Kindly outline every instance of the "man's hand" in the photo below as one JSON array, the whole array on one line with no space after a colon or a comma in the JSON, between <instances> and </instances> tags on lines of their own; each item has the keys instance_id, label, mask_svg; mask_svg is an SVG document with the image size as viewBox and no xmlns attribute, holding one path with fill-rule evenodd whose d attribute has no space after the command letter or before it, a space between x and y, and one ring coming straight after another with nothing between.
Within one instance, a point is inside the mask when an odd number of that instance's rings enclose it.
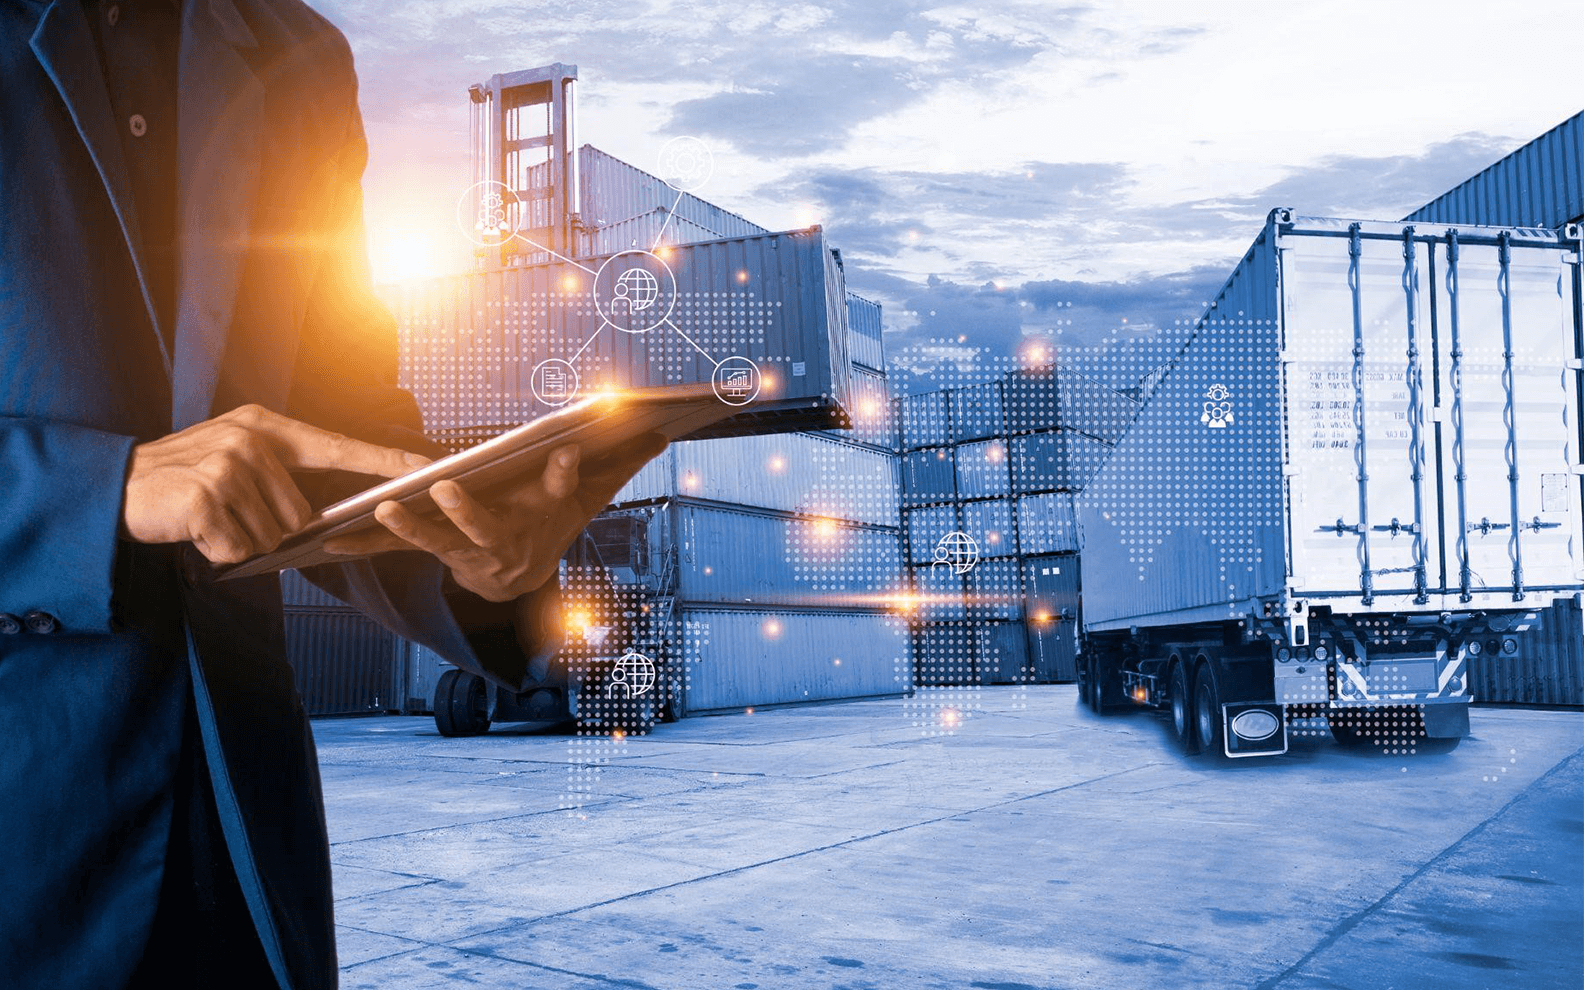
<instances>
[{"instance_id":1,"label":"man's hand","mask_svg":"<svg viewBox=\"0 0 1584 990\"><path fill-rule=\"evenodd\" d=\"M387 529L328 540L325 549L333 553L364 554L399 549L428 551L446 565L459 585L489 601L506 602L538 589L556 574L561 556L590 520L601 511L635 472L668 446L664 437L649 433L603 455L595 462L580 467L580 449L573 444L553 451L543 473L522 486L480 502L453 481L439 481L428 490L445 518L423 517L394 501L378 505L375 518Z\"/></svg>"},{"instance_id":2,"label":"man's hand","mask_svg":"<svg viewBox=\"0 0 1584 990\"><path fill-rule=\"evenodd\" d=\"M343 470L384 477L397 477L430 462L423 455L372 445L313 427L254 405L246 405L177 433L134 448L123 503L122 528L129 539L146 544L190 541L213 563L235 563L275 548L282 539L307 523L313 511L290 476L291 471Z\"/></svg>"}]
</instances>

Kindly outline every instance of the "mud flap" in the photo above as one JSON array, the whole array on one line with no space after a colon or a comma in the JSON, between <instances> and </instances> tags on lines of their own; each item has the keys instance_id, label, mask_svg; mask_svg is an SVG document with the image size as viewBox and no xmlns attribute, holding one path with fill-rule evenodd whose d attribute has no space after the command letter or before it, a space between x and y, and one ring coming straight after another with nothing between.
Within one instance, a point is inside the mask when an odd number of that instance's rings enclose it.
<instances>
[{"instance_id":1,"label":"mud flap","mask_svg":"<svg viewBox=\"0 0 1584 990\"><path fill-rule=\"evenodd\" d=\"M1450 704L1428 704L1423 706L1422 715L1426 738L1465 738L1469 733L1469 705L1465 703L1452 703Z\"/></svg>"}]
</instances>

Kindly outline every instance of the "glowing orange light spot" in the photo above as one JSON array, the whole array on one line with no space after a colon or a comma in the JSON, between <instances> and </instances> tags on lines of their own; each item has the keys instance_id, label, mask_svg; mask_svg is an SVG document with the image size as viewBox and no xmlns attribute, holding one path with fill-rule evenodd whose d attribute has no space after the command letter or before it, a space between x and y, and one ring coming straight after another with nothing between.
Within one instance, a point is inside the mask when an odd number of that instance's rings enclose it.
<instances>
[{"instance_id":1,"label":"glowing orange light spot","mask_svg":"<svg viewBox=\"0 0 1584 990\"><path fill-rule=\"evenodd\" d=\"M565 616L564 623L568 631L581 635L586 633L594 620L590 612L583 610L574 610Z\"/></svg>"},{"instance_id":2,"label":"glowing orange light spot","mask_svg":"<svg viewBox=\"0 0 1584 990\"><path fill-rule=\"evenodd\" d=\"M689 471L684 473L682 481L683 487L689 490L697 490L700 483L699 479L693 472Z\"/></svg>"},{"instance_id":3,"label":"glowing orange light spot","mask_svg":"<svg viewBox=\"0 0 1584 990\"><path fill-rule=\"evenodd\" d=\"M750 715L754 714L754 710L752 707L748 707L745 711L745 715Z\"/></svg>"},{"instance_id":4,"label":"glowing orange light spot","mask_svg":"<svg viewBox=\"0 0 1584 990\"><path fill-rule=\"evenodd\" d=\"M948 728L953 728L959 725L962 719L961 713L952 708L945 708L940 713L940 721L942 725Z\"/></svg>"},{"instance_id":5,"label":"glowing orange light spot","mask_svg":"<svg viewBox=\"0 0 1584 990\"><path fill-rule=\"evenodd\" d=\"M620 730L613 731L612 738L613 740L618 741L622 740L625 736L624 732Z\"/></svg>"},{"instance_id":6,"label":"glowing orange light spot","mask_svg":"<svg viewBox=\"0 0 1584 990\"><path fill-rule=\"evenodd\" d=\"M841 658L834 658L833 663L835 665L841 665Z\"/></svg>"},{"instance_id":7,"label":"glowing orange light spot","mask_svg":"<svg viewBox=\"0 0 1584 990\"><path fill-rule=\"evenodd\" d=\"M768 462L768 469L773 473L780 474L786 469L786 462L784 458L779 455L773 455Z\"/></svg>"},{"instance_id":8,"label":"glowing orange light spot","mask_svg":"<svg viewBox=\"0 0 1584 990\"><path fill-rule=\"evenodd\" d=\"M992 531L987 534L987 542L991 544L996 544L1000 542L1000 533Z\"/></svg>"},{"instance_id":9,"label":"glowing orange light spot","mask_svg":"<svg viewBox=\"0 0 1584 990\"><path fill-rule=\"evenodd\" d=\"M782 631L782 627L779 621L775 619L767 619L762 626L762 632L766 638L778 638Z\"/></svg>"},{"instance_id":10,"label":"glowing orange light spot","mask_svg":"<svg viewBox=\"0 0 1584 990\"><path fill-rule=\"evenodd\" d=\"M837 525L835 520L827 517L821 517L814 520L813 525L814 532L817 538L824 540L832 539L837 534Z\"/></svg>"},{"instance_id":11,"label":"glowing orange light spot","mask_svg":"<svg viewBox=\"0 0 1584 990\"><path fill-rule=\"evenodd\" d=\"M745 270L737 272L737 281L740 283L746 283L749 278L749 273Z\"/></svg>"}]
</instances>

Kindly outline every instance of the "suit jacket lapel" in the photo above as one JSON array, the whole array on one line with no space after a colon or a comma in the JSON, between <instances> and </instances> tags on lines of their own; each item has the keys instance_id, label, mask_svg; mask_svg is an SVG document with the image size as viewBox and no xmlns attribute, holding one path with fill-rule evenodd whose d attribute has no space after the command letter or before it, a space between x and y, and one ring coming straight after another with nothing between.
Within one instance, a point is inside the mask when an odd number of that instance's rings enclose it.
<instances>
[{"instance_id":1,"label":"suit jacket lapel","mask_svg":"<svg viewBox=\"0 0 1584 990\"><path fill-rule=\"evenodd\" d=\"M185 0L178 75L178 231L176 341L174 360L172 429L179 430L209 417L247 256L259 178L264 88L241 52L256 48L256 39L230 0Z\"/></svg>"},{"instance_id":2,"label":"suit jacket lapel","mask_svg":"<svg viewBox=\"0 0 1584 990\"><path fill-rule=\"evenodd\" d=\"M44 12L30 40L31 49L63 99L76 128L88 150L106 190L134 264L148 317L148 326L155 335L166 373L172 373L172 356L160 330L144 265L143 245L126 169L118 124L115 120L90 28L81 5L73 0L55 0Z\"/></svg>"}]
</instances>

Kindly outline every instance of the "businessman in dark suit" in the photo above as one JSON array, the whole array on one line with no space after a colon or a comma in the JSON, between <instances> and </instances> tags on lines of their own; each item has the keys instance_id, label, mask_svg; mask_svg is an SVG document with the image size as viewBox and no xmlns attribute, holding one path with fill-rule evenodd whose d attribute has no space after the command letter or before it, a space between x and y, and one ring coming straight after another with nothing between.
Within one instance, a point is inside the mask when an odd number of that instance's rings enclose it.
<instances>
[{"instance_id":1,"label":"businessman in dark suit","mask_svg":"<svg viewBox=\"0 0 1584 990\"><path fill-rule=\"evenodd\" d=\"M277 579L216 583L212 567L270 548L353 475L392 476L410 469L423 446L415 403L395 386L395 326L368 289L359 185L366 156L350 54L340 33L297 0L0 0L0 819L0 982L9 987L333 987L337 981L326 831L312 736L286 664ZM447 518L418 519L389 503L379 510L398 552L314 571L311 578L399 632L504 685L519 686L555 646L556 563L569 540L661 442L644 441L593 464L569 448L516 494L483 506L452 484L432 490Z\"/></svg>"}]
</instances>

